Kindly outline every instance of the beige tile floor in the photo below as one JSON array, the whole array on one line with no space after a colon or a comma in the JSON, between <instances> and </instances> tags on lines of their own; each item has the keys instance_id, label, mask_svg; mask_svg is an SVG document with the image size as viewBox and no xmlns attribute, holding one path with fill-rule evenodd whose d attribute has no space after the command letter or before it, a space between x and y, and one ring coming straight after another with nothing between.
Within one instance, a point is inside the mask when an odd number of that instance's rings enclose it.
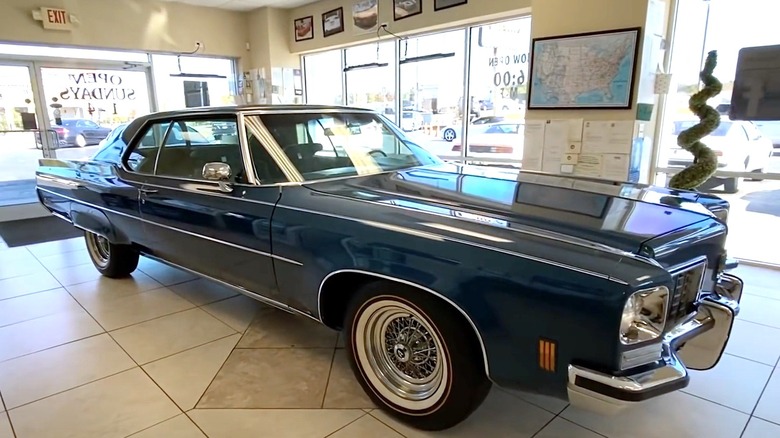
<instances>
[{"instance_id":1,"label":"beige tile floor","mask_svg":"<svg viewBox=\"0 0 780 438\"><path fill-rule=\"evenodd\" d=\"M726 354L714 371L693 373L691 385L683 391L656 399L619 417L603 418L570 407L563 401L521 392L495 389L474 416L456 428L439 434L427 434L407 428L376 409L352 377L339 335L308 320L271 309L213 283L146 259L130 280L102 279L90 264L82 240L76 239L18 248L0 248L0 438L75 437L158 437L165 438L206 437L419 437L437 435L448 437L516 437L565 438L616 437L637 438L668 437L780 438L780 292L780 273L754 267L738 268L749 287Z\"/></svg>"}]
</instances>

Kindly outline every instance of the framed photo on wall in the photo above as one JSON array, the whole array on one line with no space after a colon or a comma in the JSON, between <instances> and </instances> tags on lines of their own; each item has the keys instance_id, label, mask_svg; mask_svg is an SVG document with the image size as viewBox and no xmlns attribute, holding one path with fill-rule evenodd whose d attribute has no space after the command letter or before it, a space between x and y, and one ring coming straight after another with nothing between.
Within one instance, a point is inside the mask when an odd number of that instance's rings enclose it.
<instances>
[{"instance_id":1,"label":"framed photo on wall","mask_svg":"<svg viewBox=\"0 0 780 438\"><path fill-rule=\"evenodd\" d=\"M437 11L466 4L468 3L468 0L434 0L434 11Z\"/></svg>"},{"instance_id":2,"label":"framed photo on wall","mask_svg":"<svg viewBox=\"0 0 780 438\"><path fill-rule=\"evenodd\" d=\"M344 18L343 7L340 7L322 14L323 37L327 37L344 31Z\"/></svg>"},{"instance_id":3,"label":"framed photo on wall","mask_svg":"<svg viewBox=\"0 0 780 438\"><path fill-rule=\"evenodd\" d=\"M636 74L636 69L641 28L630 28L533 39L530 63L530 78L528 84L528 109L630 109L632 105L633 90Z\"/></svg>"},{"instance_id":4,"label":"framed photo on wall","mask_svg":"<svg viewBox=\"0 0 780 438\"><path fill-rule=\"evenodd\" d=\"M393 0L394 6L394 21L396 21L413 16L417 15L422 13L422 0Z\"/></svg>"},{"instance_id":5,"label":"framed photo on wall","mask_svg":"<svg viewBox=\"0 0 780 438\"><path fill-rule=\"evenodd\" d=\"M308 16L294 20L295 38L295 42L310 40L314 38L313 16Z\"/></svg>"}]
</instances>

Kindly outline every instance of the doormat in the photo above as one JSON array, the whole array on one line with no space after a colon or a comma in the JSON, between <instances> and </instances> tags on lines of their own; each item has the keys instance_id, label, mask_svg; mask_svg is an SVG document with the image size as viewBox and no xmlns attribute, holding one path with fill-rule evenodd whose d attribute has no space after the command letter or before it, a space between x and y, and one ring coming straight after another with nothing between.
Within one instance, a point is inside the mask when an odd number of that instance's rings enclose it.
<instances>
[{"instance_id":1,"label":"doormat","mask_svg":"<svg viewBox=\"0 0 780 438\"><path fill-rule=\"evenodd\" d=\"M45 217L4 222L0 222L0 238L10 247L24 246L39 243L68 239L83 236L83 232L64 220L51 216Z\"/></svg>"}]
</instances>

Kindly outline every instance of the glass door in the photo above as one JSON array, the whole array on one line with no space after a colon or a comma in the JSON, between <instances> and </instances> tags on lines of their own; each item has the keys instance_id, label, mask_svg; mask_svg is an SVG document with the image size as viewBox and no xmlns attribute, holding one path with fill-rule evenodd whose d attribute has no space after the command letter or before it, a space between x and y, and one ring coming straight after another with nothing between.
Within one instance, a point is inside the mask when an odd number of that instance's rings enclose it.
<instances>
[{"instance_id":1,"label":"glass door","mask_svg":"<svg viewBox=\"0 0 780 438\"><path fill-rule=\"evenodd\" d=\"M33 65L29 63L0 63L0 208L25 204L33 204L38 202L35 190L35 171L38 166L39 159L45 156L51 156L50 152L54 133L48 130L49 135L42 124L43 118L38 112L38 98Z\"/></svg>"},{"instance_id":2,"label":"glass door","mask_svg":"<svg viewBox=\"0 0 780 438\"><path fill-rule=\"evenodd\" d=\"M58 135L54 151L56 158L70 160L88 159L99 149L103 140L108 137L112 130L129 122L139 116L145 115L153 111L150 94L149 69L143 66L127 66L123 67L109 66L62 66L43 63L40 68L40 75L45 103L46 125Z\"/></svg>"}]
</instances>

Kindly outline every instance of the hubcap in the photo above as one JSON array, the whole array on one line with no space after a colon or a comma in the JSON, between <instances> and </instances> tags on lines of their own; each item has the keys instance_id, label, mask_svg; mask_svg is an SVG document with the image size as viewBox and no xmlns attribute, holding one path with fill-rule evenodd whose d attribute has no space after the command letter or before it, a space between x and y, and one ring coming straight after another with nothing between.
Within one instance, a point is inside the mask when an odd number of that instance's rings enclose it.
<instances>
[{"instance_id":1,"label":"hubcap","mask_svg":"<svg viewBox=\"0 0 780 438\"><path fill-rule=\"evenodd\" d=\"M440 400L446 389L444 383L448 374L446 357L441 350L443 345L431 323L415 309L401 302L388 300L381 300L368 305L359 317L356 329L356 352L361 365L372 384L384 397L401 406L413 409L424 409L433 405Z\"/></svg>"},{"instance_id":2,"label":"hubcap","mask_svg":"<svg viewBox=\"0 0 780 438\"><path fill-rule=\"evenodd\" d=\"M110 244L106 238L89 232L87 235L87 245L91 258L101 267L107 266L110 258Z\"/></svg>"},{"instance_id":3,"label":"hubcap","mask_svg":"<svg viewBox=\"0 0 780 438\"><path fill-rule=\"evenodd\" d=\"M452 141L455 137L454 133L450 130L446 130L444 136L446 141Z\"/></svg>"}]
</instances>

